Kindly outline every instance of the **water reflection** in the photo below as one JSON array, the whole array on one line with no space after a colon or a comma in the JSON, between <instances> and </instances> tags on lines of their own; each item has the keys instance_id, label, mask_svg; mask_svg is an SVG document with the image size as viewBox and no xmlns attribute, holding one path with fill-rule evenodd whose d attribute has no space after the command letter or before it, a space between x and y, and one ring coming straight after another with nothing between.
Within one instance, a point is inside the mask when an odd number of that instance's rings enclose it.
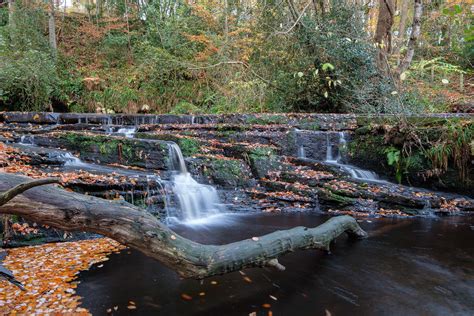
<instances>
[{"instance_id":1,"label":"water reflection","mask_svg":"<svg viewBox=\"0 0 474 316\"><path fill-rule=\"evenodd\" d=\"M449 218L377 219L360 223L372 236L364 241L353 242L344 237L339 238L329 254L319 251L299 251L284 257L280 260L288 269L284 272L278 272L271 269L251 269L222 276L207 279L202 282L191 280L182 280L171 270L135 251L114 255L101 269L95 268L82 274L78 294L84 297L82 304L96 314L104 314L107 308L119 306L118 314L128 314L126 307L129 300L136 301L139 314L190 315L247 315L254 311L261 315L267 315L268 309L261 304L270 304L273 315L325 315L327 309L333 315L421 315L469 315L474 309L474 272L473 219L468 217L447 217ZM197 241L216 244L225 243L299 225L316 226L327 218L313 214L298 213L285 215L261 214L230 216L223 222L202 227L181 225L173 227L182 235ZM194 298L188 302L180 297L184 293Z\"/></svg>"}]
</instances>

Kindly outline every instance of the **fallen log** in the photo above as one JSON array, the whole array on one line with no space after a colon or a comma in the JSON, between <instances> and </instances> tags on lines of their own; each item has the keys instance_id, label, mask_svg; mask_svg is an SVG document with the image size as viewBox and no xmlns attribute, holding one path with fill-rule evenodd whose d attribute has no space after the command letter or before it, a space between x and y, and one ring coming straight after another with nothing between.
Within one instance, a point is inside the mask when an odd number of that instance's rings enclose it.
<instances>
[{"instance_id":1,"label":"fallen log","mask_svg":"<svg viewBox=\"0 0 474 316\"><path fill-rule=\"evenodd\" d=\"M124 201L112 201L66 191L57 186L44 184L57 182L56 179L31 180L26 177L12 174L0 173L0 192L6 192L0 195L0 214L14 214L39 223L68 231L76 230L97 233L114 239L121 243L136 249L168 266L183 277L200 279L214 275L222 274L247 268L269 266L282 270L286 269L277 261L278 256L300 249L319 249L328 250L330 242L345 232L355 238L367 238L366 232L360 228L355 219L349 216L341 216L332 218L316 228L297 227L224 245L203 245L180 236L163 224L155 217L147 212Z\"/></svg>"}]
</instances>

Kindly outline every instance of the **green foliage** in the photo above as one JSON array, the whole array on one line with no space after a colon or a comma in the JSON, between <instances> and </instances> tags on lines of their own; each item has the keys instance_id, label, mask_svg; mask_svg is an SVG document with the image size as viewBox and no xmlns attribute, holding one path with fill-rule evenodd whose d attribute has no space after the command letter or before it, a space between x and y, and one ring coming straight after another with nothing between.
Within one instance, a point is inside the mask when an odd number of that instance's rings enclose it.
<instances>
[{"instance_id":1,"label":"green foliage","mask_svg":"<svg viewBox=\"0 0 474 316\"><path fill-rule=\"evenodd\" d=\"M192 156L199 153L200 151L200 146L201 148L199 141L189 138L183 138L178 141L178 143L180 148L181 148L183 155L187 157Z\"/></svg>"},{"instance_id":2,"label":"green foliage","mask_svg":"<svg viewBox=\"0 0 474 316\"><path fill-rule=\"evenodd\" d=\"M51 98L57 91L57 85L59 81L54 64L49 55L46 53L34 50L27 50L29 51L15 53L11 52L3 56L0 60L0 103L2 100L7 107L25 111L37 111L46 110Z\"/></svg>"},{"instance_id":3,"label":"green foliage","mask_svg":"<svg viewBox=\"0 0 474 316\"><path fill-rule=\"evenodd\" d=\"M470 168L470 163L472 154L471 149L471 143L474 138L474 124L471 122L457 121L459 122L449 122L442 131L440 136L436 139L432 141L431 146L426 150L425 155L431 160L433 168L445 173L448 169L451 163L458 170L459 178L463 181L469 181L468 176Z\"/></svg>"},{"instance_id":4,"label":"green foliage","mask_svg":"<svg viewBox=\"0 0 474 316\"><path fill-rule=\"evenodd\" d=\"M122 64L127 60L128 52L128 36L122 33L116 34L111 32L106 35L101 44L101 49L105 56L104 62L108 62L111 67Z\"/></svg>"},{"instance_id":5,"label":"green foliage","mask_svg":"<svg viewBox=\"0 0 474 316\"><path fill-rule=\"evenodd\" d=\"M404 108L405 113L409 113L413 114L430 112L433 113L440 112L442 113L449 112L448 103L446 99L443 95L422 95L419 91L415 90L410 90L402 94L400 98Z\"/></svg>"},{"instance_id":6,"label":"green foliage","mask_svg":"<svg viewBox=\"0 0 474 316\"><path fill-rule=\"evenodd\" d=\"M440 14L434 14L426 19L423 24L423 39L425 43L424 49L419 52L427 59L431 59L435 56L442 56L446 58L449 63L463 65L471 68L474 63L473 36L473 28L474 16L471 10L471 5L468 3L462 3L448 4L448 3L438 8L431 8L440 11Z\"/></svg>"},{"instance_id":7,"label":"green foliage","mask_svg":"<svg viewBox=\"0 0 474 316\"><path fill-rule=\"evenodd\" d=\"M172 114L196 114L201 113L202 110L198 107L193 104L190 103L185 101L181 101L169 112Z\"/></svg>"},{"instance_id":8,"label":"green foliage","mask_svg":"<svg viewBox=\"0 0 474 316\"><path fill-rule=\"evenodd\" d=\"M300 27L286 49L290 52L285 66L279 67L276 78L281 91L280 95L282 99L289 107L297 110L334 112L357 111L364 112L378 110L382 110L384 105L390 97L391 86L378 70L375 62L376 50L367 38L357 11L352 8L348 9L335 5L327 15L315 19L303 18L306 27Z\"/></svg>"},{"instance_id":9,"label":"green foliage","mask_svg":"<svg viewBox=\"0 0 474 316\"><path fill-rule=\"evenodd\" d=\"M402 182L403 173L402 166L402 157L401 152L400 150L392 146L387 148L383 151L386 153L387 161L388 165L394 167L395 171L395 176L398 183Z\"/></svg>"},{"instance_id":10,"label":"green foliage","mask_svg":"<svg viewBox=\"0 0 474 316\"><path fill-rule=\"evenodd\" d=\"M339 1L332 1L328 13L315 12L310 5L294 26L287 3L274 1L256 2L245 6L235 0L228 3L228 33L224 32L224 11L221 3L213 2L164 1L126 2L119 0L103 1L86 5L87 16L67 15L58 23L61 27L58 58L52 58L47 39L47 13L44 6L24 0L16 0L13 25L8 25L8 12L6 6L0 7L0 54L1 78L0 105L15 109L44 109L48 104L63 105L70 111L94 111L98 106L117 112L135 113L145 104L150 106L151 112L185 114L203 113L282 112L295 111L385 113L444 111L445 100L438 100L395 88L389 75L380 72L376 62L377 51L368 32L363 7L348 7ZM473 18L468 5L445 4L438 1L427 6L439 14L423 17L423 42L414 57L422 56L407 73L413 80L430 79L432 69L440 80L446 75L459 75L466 66L472 66L474 51ZM87 77L100 78L102 85L86 92L82 80ZM395 66L395 60L389 56L388 63Z\"/></svg>"},{"instance_id":11,"label":"green foliage","mask_svg":"<svg viewBox=\"0 0 474 316\"><path fill-rule=\"evenodd\" d=\"M5 27L8 23L8 6L1 6L0 9L0 28L3 27Z\"/></svg>"}]
</instances>

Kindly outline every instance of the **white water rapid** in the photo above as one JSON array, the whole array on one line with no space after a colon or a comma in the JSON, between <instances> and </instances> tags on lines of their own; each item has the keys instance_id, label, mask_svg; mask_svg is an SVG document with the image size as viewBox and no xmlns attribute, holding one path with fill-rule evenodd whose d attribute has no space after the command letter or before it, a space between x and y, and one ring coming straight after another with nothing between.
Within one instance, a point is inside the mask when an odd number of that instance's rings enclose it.
<instances>
[{"instance_id":1,"label":"white water rapid","mask_svg":"<svg viewBox=\"0 0 474 316\"><path fill-rule=\"evenodd\" d=\"M207 218L217 215L222 212L222 207L216 189L209 185L204 185L197 182L187 170L182 153L178 145L174 143L169 143L169 152L170 166L175 172L172 179L172 190L178 201L179 205L179 214L169 214L170 216L177 215L178 219L186 223L202 223Z\"/></svg>"},{"instance_id":2,"label":"white water rapid","mask_svg":"<svg viewBox=\"0 0 474 316\"><path fill-rule=\"evenodd\" d=\"M327 139L327 145L326 162L329 163L334 164L338 166L345 171L350 174L352 178L361 180L372 181L381 181L376 173L372 171L362 169L351 165L345 164L340 163L341 157L341 150L345 150L347 141L344 132L338 132L337 156L334 160L332 151L332 145L329 139L329 133Z\"/></svg>"}]
</instances>

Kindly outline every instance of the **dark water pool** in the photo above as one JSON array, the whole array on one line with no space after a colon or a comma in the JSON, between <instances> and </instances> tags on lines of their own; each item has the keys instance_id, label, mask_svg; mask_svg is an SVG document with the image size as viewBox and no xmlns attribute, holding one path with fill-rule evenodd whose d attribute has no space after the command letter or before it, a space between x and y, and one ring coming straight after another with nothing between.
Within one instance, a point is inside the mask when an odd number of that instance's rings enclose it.
<instances>
[{"instance_id":1,"label":"dark water pool","mask_svg":"<svg viewBox=\"0 0 474 316\"><path fill-rule=\"evenodd\" d=\"M253 312L266 316L271 309L273 315L343 315L474 315L474 217L447 217L441 218L380 219L364 220L359 224L372 235L366 240L353 242L344 237L339 238L329 254L319 251L300 251L281 258L280 262L288 268L285 272L278 272L271 269L249 269L244 271L245 276L238 272L201 281L182 280L172 271L153 260L135 251L125 251L117 255L112 255L102 268L95 267L81 274L78 294L83 297L83 305L95 315L106 314L106 309L118 306L117 314L132 314L127 308L129 300L136 302L137 309L133 313L144 315L246 315ZM298 213L277 215L269 214L231 216L227 221L200 228L176 227L177 231L189 238L206 243L225 243L299 225L316 226L327 218L319 215ZM192 297L189 301L180 297L184 293Z\"/></svg>"}]
</instances>

